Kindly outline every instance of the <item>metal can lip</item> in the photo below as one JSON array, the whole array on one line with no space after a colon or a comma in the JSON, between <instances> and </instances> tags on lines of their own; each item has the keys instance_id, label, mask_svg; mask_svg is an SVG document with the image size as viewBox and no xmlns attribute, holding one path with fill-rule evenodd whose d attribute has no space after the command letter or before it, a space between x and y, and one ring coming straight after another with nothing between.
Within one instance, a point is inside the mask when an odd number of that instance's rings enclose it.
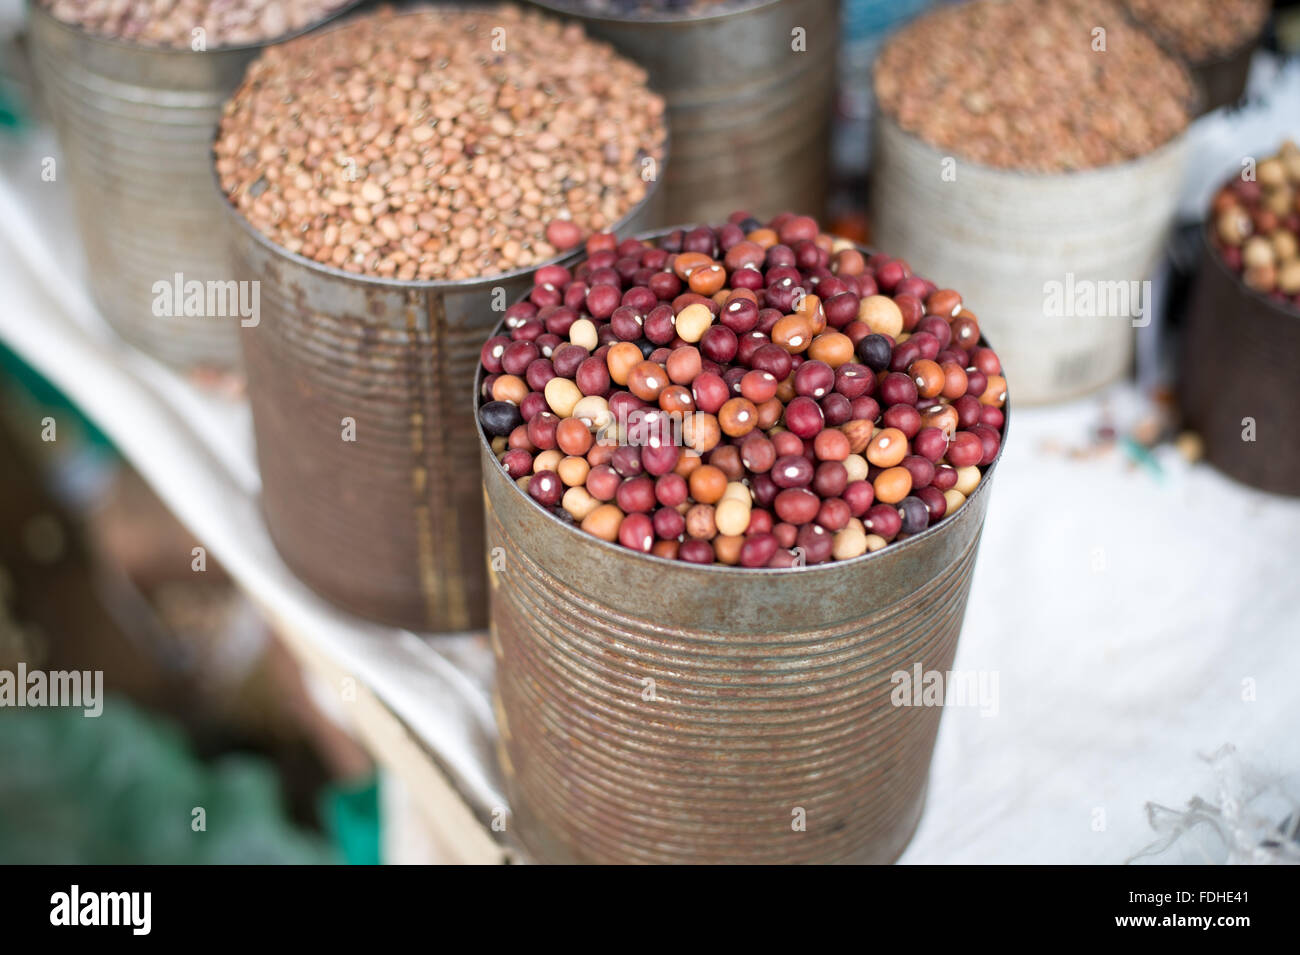
<instances>
[{"instance_id":1,"label":"metal can lip","mask_svg":"<svg viewBox=\"0 0 1300 955\"><path fill-rule=\"evenodd\" d=\"M736 8L730 8L711 13L693 14L682 12L662 13L641 17L621 17L585 11L553 0L531 0L532 4L553 13L574 19L614 25L684 27L704 22L710 23L737 18L779 5L785 0L761 0Z\"/></svg>"},{"instance_id":2,"label":"metal can lip","mask_svg":"<svg viewBox=\"0 0 1300 955\"><path fill-rule=\"evenodd\" d=\"M1280 302L1246 285L1241 276L1229 268L1210 237L1211 224L1208 218L1200 231L1203 261L1209 261L1233 286L1239 295L1251 301L1259 307L1271 311L1280 316L1283 320L1300 322L1300 306Z\"/></svg>"},{"instance_id":3,"label":"metal can lip","mask_svg":"<svg viewBox=\"0 0 1300 955\"><path fill-rule=\"evenodd\" d=\"M1061 182L1079 182L1090 176L1098 178L1127 175L1144 164L1152 163L1184 148L1188 144L1191 124L1190 120L1183 129L1148 153L1118 162L1080 169L1049 172L996 167L956 155L957 162L986 175L1003 177L1039 184L1049 184L1054 180ZM922 147L933 152L936 157L945 157L943 150L902 127L894 117L877 108L873 120L880 125L888 125L895 134L905 137ZM1194 88L1188 108L1192 121L1200 114L1201 93Z\"/></svg>"},{"instance_id":4,"label":"metal can lip","mask_svg":"<svg viewBox=\"0 0 1300 955\"><path fill-rule=\"evenodd\" d=\"M268 46L284 43L312 32L351 11L366 0L348 0L321 18L297 30L259 41L234 45L216 46L200 51L182 47L178 48L137 43L124 39L97 34L78 25L69 23L56 17L38 0L29 0L28 7L32 14L42 16L72 34L87 41L133 53L155 55L161 58L180 58L188 56L211 56L215 54L256 52Z\"/></svg>"},{"instance_id":5,"label":"metal can lip","mask_svg":"<svg viewBox=\"0 0 1300 955\"><path fill-rule=\"evenodd\" d=\"M612 558L641 560L663 568L673 568L675 572L697 572L715 575L733 575L747 579L757 575L775 577L813 572L833 567L839 569L865 566L865 562L887 555L898 555L902 549L915 546L946 531L945 524L948 516L905 540L846 561L833 561L821 564L789 568L746 568L722 564L697 564L664 558L632 550L585 533L576 525L566 522L525 494L513 480L507 479L513 492L525 498L528 504L542 512L548 520L565 532L580 535L584 541L609 552ZM1008 385L1008 396L1002 409L1005 417L998 452L993 461L983 469L981 480L967 501L984 492L1005 449L1010 427L1011 414L1010 385ZM477 414L481 399L481 387L484 371L481 362L477 366L474 382L475 426L481 452L490 458L494 467L500 468ZM639 234L633 237L639 240L659 239L681 226ZM499 334L504 328L504 320L494 327L491 335ZM992 347L981 334L980 343L988 347ZM860 251L870 255L870 248L859 246Z\"/></svg>"}]
</instances>

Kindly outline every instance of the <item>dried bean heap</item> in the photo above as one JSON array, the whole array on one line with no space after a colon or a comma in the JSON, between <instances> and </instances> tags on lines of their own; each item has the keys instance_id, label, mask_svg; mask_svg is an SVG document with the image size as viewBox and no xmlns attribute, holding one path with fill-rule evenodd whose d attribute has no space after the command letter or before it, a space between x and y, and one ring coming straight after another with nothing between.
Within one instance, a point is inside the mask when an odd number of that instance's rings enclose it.
<instances>
[{"instance_id":1,"label":"dried bean heap","mask_svg":"<svg viewBox=\"0 0 1300 955\"><path fill-rule=\"evenodd\" d=\"M1188 73L1127 18L1122 9L1107 0L978 0L935 10L907 26L889 42L874 66L875 90L883 112L919 138L954 155L993 167L1040 172L1057 172L1100 167L1146 155L1181 132L1189 122L1193 91ZM1094 50L1094 29L1105 29L1105 51Z\"/></svg>"},{"instance_id":2,"label":"dried bean heap","mask_svg":"<svg viewBox=\"0 0 1300 955\"><path fill-rule=\"evenodd\" d=\"M1169 47L1193 63L1198 64L1233 53L1260 34L1272 6L1268 0L1127 0L1127 6L1133 16Z\"/></svg>"},{"instance_id":3,"label":"dried bean heap","mask_svg":"<svg viewBox=\"0 0 1300 955\"><path fill-rule=\"evenodd\" d=\"M352 272L402 280L466 280L536 265L579 243L586 232L609 228L643 199L664 155L663 101L646 88L644 70L584 36L580 27L511 6L466 11L432 10L402 15L385 12L269 49L254 63L224 114L215 151L220 182L231 201L253 226L290 252Z\"/></svg>"},{"instance_id":4,"label":"dried bean heap","mask_svg":"<svg viewBox=\"0 0 1300 955\"><path fill-rule=\"evenodd\" d=\"M761 0L546 0L545 5L574 14L625 19L656 19L695 16L709 16L740 9L761 2Z\"/></svg>"},{"instance_id":5,"label":"dried bean heap","mask_svg":"<svg viewBox=\"0 0 1300 955\"><path fill-rule=\"evenodd\" d=\"M1260 161L1255 167L1253 180L1238 176L1219 190L1212 203L1212 239L1228 267L1240 275L1247 286L1274 299L1300 308L1300 149L1295 142L1286 141L1277 155Z\"/></svg>"},{"instance_id":6,"label":"dried bean heap","mask_svg":"<svg viewBox=\"0 0 1300 955\"><path fill-rule=\"evenodd\" d=\"M537 271L529 298L508 308L503 331L483 345L479 419L504 469L537 503L601 539L670 559L758 567L785 567L854 558L920 532L960 508L1000 449L1007 387L996 353L980 344L979 324L957 293L912 274L906 262L878 254L867 258L850 243L822 233L812 218L783 214L765 225L738 212L722 227L674 231L656 245L600 233L587 240L587 259L572 271L554 264Z\"/></svg>"},{"instance_id":7,"label":"dried bean heap","mask_svg":"<svg viewBox=\"0 0 1300 955\"><path fill-rule=\"evenodd\" d=\"M349 0L42 0L43 5L58 19L99 35L151 46L192 49L196 39L194 31L202 28L204 46L207 50L264 42L309 28L346 4Z\"/></svg>"}]
</instances>

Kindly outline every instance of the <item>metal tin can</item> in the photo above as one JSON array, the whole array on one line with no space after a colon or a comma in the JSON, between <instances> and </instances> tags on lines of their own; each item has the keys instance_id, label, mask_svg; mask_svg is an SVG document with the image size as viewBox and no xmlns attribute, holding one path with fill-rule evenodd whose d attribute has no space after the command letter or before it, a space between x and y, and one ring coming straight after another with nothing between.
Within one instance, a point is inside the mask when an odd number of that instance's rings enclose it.
<instances>
[{"instance_id":1,"label":"metal tin can","mask_svg":"<svg viewBox=\"0 0 1300 955\"><path fill-rule=\"evenodd\" d=\"M895 704L897 673L950 670L961 626L996 460L959 511L914 537L853 560L785 570L693 565L634 552L588 535L537 505L505 474L480 429L491 590L491 634L497 661L496 706L502 763L518 837L538 861L570 863L804 863L893 861L908 843L922 811L940 707Z\"/></svg>"},{"instance_id":2,"label":"metal tin can","mask_svg":"<svg viewBox=\"0 0 1300 955\"><path fill-rule=\"evenodd\" d=\"M1120 289L1132 310L1149 299L1142 283L1158 261L1175 212L1177 196L1167 185L1180 179L1188 145L1184 134L1138 160L1096 169L1060 174L1033 174L991 168L955 159L901 129L893 119L878 113L872 182L873 239L923 274L941 276L977 307L981 326L999 343L999 354L1021 405L1063 401L1097 390L1124 375L1132 362L1134 327L1151 315L1111 314L1109 306L1091 315L1075 313L1073 290L1090 287L1098 294ZM1062 314L1055 313L1053 292L1059 293ZM942 175L947 163L955 175Z\"/></svg>"},{"instance_id":3,"label":"metal tin can","mask_svg":"<svg viewBox=\"0 0 1300 955\"><path fill-rule=\"evenodd\" d=\"M673 161L666 173L666 193L663 223L721 221L740 208L764 218L785 210L820 214L826 202L831 105L835 83L839 9L835 0L767 0L717 14L656 19L623 19L582 14L566 3L534 0L537 5L581 22L588 35L609 43L648 71L650 87L665 97L673 147Z\"/></svg>"},{"instance_id":4,"label":"metal tin can","mask_svg":"<svg viewBox=\"0 0 1300 955\"><path fill-rule=\"evenodd\" d=\"M1200 264L1190 300L1188 323L1183 338L1178 394L1186 422L1203 436L1207 460L1220 471L1241 482L1272 493L1300 496L1300 448L1292 438L1300 427L1300 399L1296 392L1295 368L1300 366L1300 313L1249 288L1225 264L1203 231Z\"/></svg>"},{"instance_id":5,"label":"metal tin can","mask_svg":"<svg viewBox=\"0 0 1300 955\"><path fill-rule=\"evenodd\" d=\"M63 168L56 174L69 180L88 265L90 291L103 316L128 341L150 355L177 366L235 367L238 356L238 315L175 315L176 284L230 282L234 272L224 233L217 227L222 214L212 187L211 143L223 103L239 84L246 66L265 45L219 48L201 52L149 47L95 35L55 18L37 3L30 3L32 59L61 144Z\"/></svg>"},{"instance_id":6,"label":"metal tin can","mask_svg":"<svg viewBox=\"0 0 1300 955\"><path fill-rule=\"evenodd\" d=\"M305 583L334 603L361 616L417 630L460 631L486 627L486 590L479 472L472 387L482 345L507 304L529 290L534 267L469 281L406 282L356 275L289 253L256 230L225 201L221 204L235 223L233 240L240 276L260 282L261 321L240 334L262 479L263 506L271 536L284 561ZM614 228L624 234L644 228L656 213L657 186Z\"/></svg>"}]
</instances>

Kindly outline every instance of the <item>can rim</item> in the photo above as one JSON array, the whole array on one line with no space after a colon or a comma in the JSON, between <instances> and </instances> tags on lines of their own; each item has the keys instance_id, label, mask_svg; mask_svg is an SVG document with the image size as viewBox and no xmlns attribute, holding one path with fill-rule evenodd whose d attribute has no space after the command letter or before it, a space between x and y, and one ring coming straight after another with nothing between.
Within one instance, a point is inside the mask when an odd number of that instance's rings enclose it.
<instances>
[{"instance_id":1,"label":"can rim","mask_svg":"<svg viewBox=\"0 0 1300 955\"><path fill-rule=\"evenodd\" d=\"M660 26L671 27L686 26L704 22L713 22L736 18L778 5L784 0L757 0L739 8L727 9L712 13L697 15L682 12L661 14L645 17L621 17L583 11L552 0L531 0L532 4L548 11L577 21L630 26Z\"/></svg>"},{"instance_id":2,"label":"can rim","mask_svg":"<svg viewBox=\"0 0 1300 955\"><path fill-rule=\"evenodd\" d=\"M78 24L69 23L57 17L46 8L42 0L29 0L28 5L29 10L82 39L109 47L164 57L177 57L234 53L252 53L259 52L267 47L291 41L314 31L351 12L366 0L347 0L320 19L296 30L258 41L212 47L199 51L183 47L172 47L139 43L126 39L98 34Z\"/></svg>"},{"instance_id":3,"label":"can rim","mask_svg":"<svg viewBox=\"0 0 1300 955\"><path fill-rule=\"evenodd\" d=\"M221 135L221 121L214 128L209 150L209 169L213 185L222 207L241 229L266 250L314 272L335 279L400 291L458 291L489 287L523 277L543 267L567 262L582 251L581 244L541 262L508 271L466 279L402 280L349 271L313 260L285 248L255 227L235 206L224 190L216 165L215 147ZM650 180L646 194L621 217L609 226L607 231L618 233L660 195L671 155L671 131L665 117L655 179ZM425 15L446 12L466 12L469 8L455 6L435 7L430 6L397 12L394 16ZM653 95L662 96L647 84L644 88ZM344 24L334 24L330 29L340 29ZM630 59L619 53L623 59Z\"/></svg>"},{"instance_id":4,"label":"can rim","mask_svg":"<svg viewBox=\"0 0 1300 955\"><path fill-rule=\"evenodd\" d=\"M1269 309L1288 321L1300 321L1300 305L1279 302L1264 294L1246 285L1241 275L1232 271L1227 265L1211 238L1211 223L1208 217L1199 230L1204 256L1214 263L1215 267L1232 283L1238 293L1260 305Z\"/></svg>"},{"instance_id":5,"label":"can rim","mask_svg":"<svg viewBox=\"0 0 1300 955\"><path fill-rule=\"evenodd\" d=\"M866 562L886 554L896 554L922 540L936 538L954 525L948 521L949 515L924 530L901 541L851 559L787 568L760 567L748 568L717 563L695 564L633 550L584 532L577 524L564 521L525 493L516 482L502 472L501 476L510 487L510 492L517 494L555 525L568 533L572 533L622 559L628 558L649 561L651 567L673 568L680 571L687 568L706 573L750 576L757 575L774 576L860 567ZM1006 447L1011 417L1010 385L1003 409L1005 417L998 451L993 461L983 469L980 483L962 505L964 507L988 486ZM500 468L477 413L482 402L481 387L484 371L481 361L477 365L474 381L474 406L475 430L479 440L481 454L487 454L491 460L490 464ZM644 232L632 237L641 240L661 238L682 226ZM504 328L504 319L494 327L489 338L499 334ZM872 250L865 246L856 245L859 251L869 255ZM980 343L992 347L981 332Z\"/></svg>"},{"instance_id":6,"label":"can rim","mask_svg":"<svg viewBox=\"0 0 1300 955\"><path fill-rule=\"evenodd\" d=\"M1191 98L1193 112L1189 114L1192 118L1183 129L1148 153L1109 164L1078 169L1051 172L997 167L954 154L958 161L981 172L1040 183L1055 180L1076 182L1088 176L1103 177L1129 174L1143 164L1163 159L1169 154L1187 147L1192 123L1199 115L1201 97L1198 91ZM944 156L943 150L903 127L896 118L878 108L874 115L874 122L891 125L897 133L940 157ZM871 93L874 101L874 80Z\"/></svg>"},{"instance_id":7,"label":"can rim","mask_svg":"<svg viewBox=\"0 0 1300 955\"><path fill-rule=\"evenodd\" d=\"M1183 106L1187 111L1187 120L1183 128L1148 153L1117 162L1075 170L1052 172L1000 168L968 159L960 160L981 170L1043 181L1055 177L1072 177L1089 173L1124 172L1147 160L1169 151L1188 138L1191 126L1204 113L1205 99L1193 71L1193 66L1187 59L1168 50L1153 33L1131 16L1125 6L1121 13L1130 26L1143 32L1181 72L1190 91ZM898 131L942 154L941 149L902 127L894 117L881 108L876 113L880 120L892 123ZM892 33L880 47L881 54L892 43L902 29L922 21L935 11L925 11ZM873 102L879 104L873 65L869 86ZM1257 36L1251 45L1259 41Z\"/></svg>"}]
</instances>

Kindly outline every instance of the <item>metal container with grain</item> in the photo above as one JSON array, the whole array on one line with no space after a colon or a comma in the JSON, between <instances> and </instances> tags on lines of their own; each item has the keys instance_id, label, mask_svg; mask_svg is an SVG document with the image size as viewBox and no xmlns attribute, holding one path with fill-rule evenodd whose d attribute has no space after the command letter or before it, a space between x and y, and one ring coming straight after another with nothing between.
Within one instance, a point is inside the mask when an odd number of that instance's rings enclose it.
<instances>
[{"instance_id":1,"label":"metal container with grain","mask_svg":"<svg viewBox=\"0 0 1300 955\"><path fill-rule=\"evenodd\" d=\"M263 507L271 536L284 561L305 583L336 604L361 616L417 630L459 631L486 627L486 590L479 471L471 388L482 345L500 316L493 304L512 300L530 288L533 267L468 282L403 282L349 274L284 251L233 214L238 273L261 282L261 324L241 335L262 483ZM646 227L654 213L653 193L616 228L621 234Z\"/></svg>"},{"instance_id":2,"label":"metal container with grain","mask_svg":"<svg viewBox=\"0 0 1300 955\"><path fill-rule=\"evenodd\" d=\"M1300 496L1300 447L1293 438L1300 426L1300 406L1294 369L1300 366L1300 313L1294 305L1278 302L1245 286L1240 277L1232 273L1203 232L1202 253L1190 300L1188 322L1183 338L1178 394L1187 423L1202 435L1207 459L1215 468L1243 483L1273 493Z\"/></svg>"},{"instance_id":3,"label":"metal container with grain","mask_svg":"<svg viewBox=\"0 0 1300 955\"><path fill-rule=\"evenodd\" d=\"M421 631L464 631L486 627L486 576L472 385L482 346L509 303L531 289L534 269L571 258L544 241L578 192L557 185L544 197L533 178L563 162L586 162L601 173L589 193L612 217L595 219L589 208L575 208L567 225L576 243L582 221L622 233L646 227L656 210L658 183L643 181L625 140L604 143L621 158L606 162L533 143L556 123L579 127L574 139L591 138L581 122L601 123L592 93L574 106L578 83L649 105L641 71L602 46L588 45L579 62L573 29L517 9L430 8L414 13L381 13L276 49L256 64L226 111L214 151L217 175L228 196L239 275L260 284L261 322L241 335L269 532L285 564L322 596L361 616ZM526 97L538 114L506 104L498 114L481 104L519 95L520 76L540 85L550 81L570 96ZM497 28L531 40L514 58L482 55ZM647 120L643 130L649 150L664 163L663 127ZM565 70L548 78L544 68L561 44L574 55ZM257 157L295 154L304 158L262 168ZM363 140L351 150L327 137L336 132ZM445 87L472 90L453 106ZM362 103L369 132L348 111ZM513 199L510 188L534 190L539 197ZM325 166L346 151L358 160ZM512 114L519 123L488 133ZM504 163L522 154L525 171ZM548 223L538 208L551 201ZM347 84L345 97L330 83Z\"/></svg>"},{"instance_id":4,"label":"metal container with grain","mask_svg":"<svg viewBox=\"0 0 1300 955\"><path fill-rule=\"evenodd\" d=\"M999 353L1020 403L1038 404L1065 400L1095 391L1126 374L1133 358L1134 327L1149 320L1137 310L1151 306L1142 283L1158 262L1178 198L1168 184L1179 180L1187 150L1184 136L1140 159L1120 165L1066 174L1030 174L958 161L955 177L947 181L940 173L953 158L900 129L892 119L877 113L872 188L873 238L923 273L942 276L971 300L981 303L979 322L999 344ZM1073 289L1099 289L1104 306L1110 289L1121 290L1128 308L1102 314L1072 314ZM1052 290L1058 289L1063 309L1053 307Z\"/></svg>"},{"instance_id":5,"label":"metal container with grain","mask_svg":"<svg viewBox=\"0 0 1300 955\"><path fill-rule=\"evenodd\" d=\"M498 665L495 706L515 832L537 860L554 863L881 863L896 860L910 839L922 812L941 706L898 705L898 673L950 669L962 623L997 458L958 511L915 536L854 559L791 569L755 569L667 560L607 543L541 508L505 472L480 428L487 540L491 559L491 634Z\"/></svg>"},{"instance_id":6,"label":"metal container with grain","mask_svg":"<svg viewBox=\"0 0 1300 955\"><path fill-rule=\"evenodd\" d=\"M995 339L1021 404L1068 400L1103 387L1128 371L1133 352L1134 328L1151 320L1149 277L1173 217L1196 96L1189 73L1110 0L973 0L935 8L891 37L875 63L873 82L880 108L876 114L871 195L873 239L922 273L940 275L981 305L981 326ZM961 56L932 55L935 50L961 50Z\"/></svg>"},{"instance_id":7,"label":"metal container with grain","mask_svg":"<svg viewBox=\"0 0 1300 955\"><path fill-rule=\"evenodd\" d=\"M838 6L835 0L758 0L717 12L632 19L590 14L563 0L533 0L538 5L580 22L589 35L606 41L647 70L651 88L666 97L674 158L666 174L665 208L661 223L720 221L737 208L744 208L763 218L787 210L821 214L827 194L831 105L835 85Z\"/></svg>"},{"instance_id":8,"label":"metal container with grain","mask_svg":"<svg viewBox=\"0 0 1300 955\"><path fill-rule=\"evenodd\" d=\"M237 364L240 313L224 307L203 316L176 315L172 293L160 298L157 282L170 288L196 282L206 289L230 282L234 273L221 223L220 199L212 188L211 142L222 106L264 44L199 50L144 46L96 35L56 18L39 3L29 3L31 50L41 90L52 114L62 153L58 178L69 181L88 266L90 291L103 316L124 338L143 351L172 365L230 368Z\"/></svg>"}]
</instances>

